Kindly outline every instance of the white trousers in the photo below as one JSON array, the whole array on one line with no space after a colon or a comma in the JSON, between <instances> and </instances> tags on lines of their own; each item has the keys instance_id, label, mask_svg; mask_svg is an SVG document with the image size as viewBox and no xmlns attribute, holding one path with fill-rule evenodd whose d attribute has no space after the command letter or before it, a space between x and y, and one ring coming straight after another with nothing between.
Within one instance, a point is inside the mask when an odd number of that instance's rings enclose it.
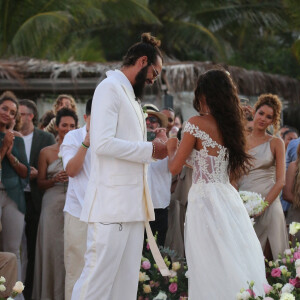
<instances>
[{"instance_id":1,"label":"white trousers","mask_svg":"<svg viewBox=\"0 0 300 300\"><path fill-rule=\"evenodd\" d=\"M76 282L80 276L82 272L84 265L84 255L86 251L87 237L87 224L79 220L79 218L75 217L68 213L65 213L64 218L64 260L66 272L65 285L65 300L70 300L71 298L73 288Z\"/></svg>"},{"instance_id":2,"label":"white trousers","mask_svg":"<svg viewBox=\"0 0 300 300\"><path fill-rule=\"evenodd\" d=\"M88 223L87 246L87 250L85 254L85 265L81 275L74 287L72 295L72 300L132 300L136 299L141 258L143 245L144 231L144 222L130 222L126 223Z\"/></svg>"}]
</instances>

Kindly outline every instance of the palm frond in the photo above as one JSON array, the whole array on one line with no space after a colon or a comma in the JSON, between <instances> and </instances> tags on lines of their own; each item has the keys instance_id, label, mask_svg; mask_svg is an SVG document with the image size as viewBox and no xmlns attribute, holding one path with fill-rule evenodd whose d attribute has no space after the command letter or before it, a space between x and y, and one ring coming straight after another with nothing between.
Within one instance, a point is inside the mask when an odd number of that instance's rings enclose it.
<instances>
[{"instance_id":1,"label":"palm frond","mask_svg":"<svg viewBox=\"0 0 300 300\"><path fill-rule=\"evenodd\" d=\"M53 35L61 35L69 30L70 23L73 19L72 15L67 12L63 11L53 11L51 12L41 13L31 17L22 24L12 39L10 51L14 54L19 55L30 55L31 51L40 47L42 43L45 43L47 39Z\"/></svg>"}]
</instances>

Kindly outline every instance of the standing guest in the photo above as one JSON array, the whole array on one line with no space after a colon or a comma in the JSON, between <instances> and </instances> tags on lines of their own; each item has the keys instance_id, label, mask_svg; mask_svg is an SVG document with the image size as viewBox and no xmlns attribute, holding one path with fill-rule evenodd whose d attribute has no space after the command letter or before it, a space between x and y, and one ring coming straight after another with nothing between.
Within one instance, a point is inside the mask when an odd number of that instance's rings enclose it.
<instances>
[{"instance_id":1,"label":"standing guest","mask_svg":"<svg viewBox=\"0 0 300 300\"><path fill-rule=\"evenodd\" d=\"M168 137L169 135L169 133L174 125L175 117L175 112L172 108L166 107L168 108L164 108L160 111L167 117L168 122L167 129L166 133Z\"/></svg>"},{"instance_id":2,"label":"standing guest","mask_svg":"<svg viewBox=\"0 0 300 300\"><path fill-rule=\"evenodd\" d=\"M183 128L182 127L183 120L182 119L181 115L176 115L175 118L174 122L174 126L175 126L179 129Z\"/></svg>"},{"instance_id":3,"label":"standing guest","mask_svg":"<svg viewBox=\"0 0 300 300\"><path fill-rule=\"evenodd\" d=\"M23 136L26 154L30 167L30 179L29 184L24 188L26 205L25 223L25 230L27 245L27 252L28 260L26 274L24 294L25 299L31 299L33 280L35 252L37 230L40 216L43 192L38 187L37 182L38 170L37 172L39 154L42 149L48 146L55 144L54 136L35 127L38 119L38 114L36 104L31 100L24 99L19 102L19 111L21 118L21 126L20 131Z\"/></svg>"},{"instance_id":4,"label":"standing guest","mask_svg":"<svg viewBox=\"0 0 300 300\"><path fill-rule=\"evenodd\" d=\"M63 255L64 253L64 235L63 237L64 221L63 210L65 203L67 187L68 177L67 173L63 170L62 159L58 156L60 147L65 135L71 130L75 129L78 122L78 118L75 112L67 108L60 109L56 116L56 129L58 133L58 139L56 144L46 147L40 151L38 166L38 184L41 189L46 190L42 200L42 205L37 236L34 279L33 290L33 299L40 300L52 299L59 300L64 300L64 292L65 272Z\"/></svg>"},{"instance_id":5,"label":"standing guest","mask_svg":"<svg viewBox=\"0 0 300 300\"><path fill-rule=\"evenodd\" d=\"M262 94L259 98L254 107L255 113L253 122L253 132L247 136L247 147L249 154L253 155L252 165L249 174L244 176L239 183L239 190L256 192L262 195L268 203L268 207L256 218L254 228L259 239L266 258L270 260L277 259L278 255L288 248L288 237L286 229L286 224L281 204L280 205L279 195L285 183L285 162L284 157L285 153L284 146L282 139L267 133L267 128L272 125L276 132L280 122L281 107L281 103L279 99L276 95L268 94Z\"/></svg>"},{"instance_id":6,"label":"standing guest","mask_svg":"<svg viewBox=\"0 0 300 300\"><path fill-rule=\"evenodd\" d=\"M283 135L283 140L285 145L285 149L287 149L288 146L291 141L298 138L298 133L296 129L292 129L285 131Z\"/></svg>"},{"instance_id":7,"label":"standing guest","mask_svg":"<svg viewBox=\"0 0 300 300\"><path fill-rule=\"evenodd\" d=\"M53 108L53 110L55 114L56 115L59 110L63 108L68 108L72 110L76 113L77 111L76 103L73 97L69 95L63 94L61 95L59 95L55 101ZM56 135L57 137L56 124L55 116L44 129L44 131L52 133L55 137Z\"/></svg>"},{"instance_id":8,"label":"standing guest","mask_svg":"<svg viewBox=\"0 0 300 300\"><path fill-rule=\"evenodd\" d=\"M90 157L90 135L89 135L92 98L86 103L86 112L84 116L86 124L84 127L71 131L66 135L60 148L60 152L62 157L64 168L69 178L69 182L64 211L64 259L66 272L65 289L65 300L70 300L73 288L82 271L84 264L84 254L86 250L87 232L87 224L79 220L90 173L91 166Z\"/></svg>"},{"instance_id":9,"label":"standing guest","mask_svg":"<svg viewBox=\"0 0 300 300\"><path fill-rule=\"evenodd\" d=\"M292 127L288 125L283 125L279 130L278 132L280 137L281 137L282 140L283 138L283 134L287 131L289 131Z\"/></svg>"},{"instance_id":10,"label":"standing guest","mask_svg":"<svg viewBox=\"0 0 300 300\"><path fill-rule=\"evenodd\" d=\"M39 122L39 126L38 124L39 129L43 130L50 122L54 117L55 119L55 115L53 111L51 110L47 111L46 111L41 118Z\"/></svg>"},{"instance_id":11,"label":"standing guest","mask_svg":"<svg viewBox=\"0 0 300 300\"><path fill-rule=\"evenodd\" d=\"M27 179L29 175L29 167L27 161L24 142L22 138L15 132L7 129L7 125L11 123L18 113L19 105L16 98L10 94L4 93L0 98L0 159L1 165L0 200L0 215L2 227L2 237L3 251L13 253L17 256L18 264L18 278L21 279L20 247L24 225L24 217L26 206L24 195L24 181L25 177Z\"/></svg>"},{"instance_id":12,"label":"standing guest","mask_svg":"<svg viewBox=\"0 0 300 300\"><path fill-rule=\"evenodd\" d=\"M15 254L8 252L0 252L0 277L3 276L6 280L5 284L6 290L2 292L0 292L0 298L5 297L5 299L8 299L12 292L12 290L17 280L17 259Z\"/></svg>"},{"instance_id":13,"label":"standing guest","mask_svg":"<svg viewBox=\"0 0 300 300\"><path fill-rule=\"evenodd\" d=\"M168 227L168 210L170 202L171 194L171 186L172 176L168 168L168 159L167 157L163 159L155 161L150 163L148 169L148 181L150 193L154 208L155 216L155 221L151 221L150 224L153 233L157 235L157 244L164 247L166 235ZM145 104L144 107L148 115L146 119L147 132L166 132L166 128L168 124L167 117L159 111L157 107L151 104ZM167 136L165 136L163 140L167 141Z\"/></svg>"},{"instance_id":14,"label":"standing guest","mask_svg":"<svg viewBox=\"0 0 300 300\"><path fill-rule=\"evenodd\" d=\"M297 160L297 148L300 143L300 138L298 138L296 139L291 140L287 147L286 152L285 161L286 159L286 171L288 168L290 163ZM285 214L286 216L289 209L291 204L287 201L285 201L283 194L281 197L281 203Z\"/></svg>"},{"instance_id":15,"label":"standing guest","mask_svg":"<svg viewBox=\"0 0 300 300\"><path fill-rule=\"evenodd\" d=\"M293 222L300 222L300 145L298 145L297 150L297 157L296 161L292 161L289 165L286 176L286 183L283 189L283 198L287 201L293 205L288 209L287 218L287 223L289 224ZM299 242L300 239L300 233L297 233L296 237Z\"/></svg>"},{"instance_id":16,"label":"standing guest","mask_svg":"<svg viewBox=\"0 0 300 300\"><path fill-rule=\"evenodd\" d=\"M166 145L159 139L164 137L163 132L157 133L156 138L151 142L146 141L147 134L144 115L138 99L142 96L145 84L153 84L161 72L162 68L162 55L159 49L160 42L148 33L143 33L142 41L130 47L124 58L122 69L107 72L107 78L100 83L96 89L93 99L90 134L91 144L91 172L82 209L81 220L88 222L87 249L85 256L85 265L82 273L73 290L72 300L80 299L99 300L131 300L136 299L139 274L143 243L145 221L154 220L154 212L147 182L147 164L151 162L152 158L161 159L167 156ZM146 228L149 233L149 224L146 222ZM160 270L165 270L163 264Z\"/></svg>"},{"instance_id":17,"label":"standing guest","mask_svg":"<svg viewBox=\"0 0 300 300\"><path fill-rule=\"evenodd\" d=\"M188 289L188 300L211 299L236 299L236 291L249 285L250 280L255 281L255 295L263 296L264 292L263 285L267 283L263 253L249 217L237 191L229 182L236 179L248 169L250 156L246 153L242 111L235 86L229 75L224 70L211 70L199 76L195 92L194 107L200 114L189 119L185 126L183 138L177 150L178 139L169 139L167 143L169 158L169 168L172 174L178 174L187 160L193 167L192 184L188 197L188 204L185 231L185 246L188 269L189 291ZM218 288L215 288L215 282L218 282Z\"/></svg>"}]
</instances>

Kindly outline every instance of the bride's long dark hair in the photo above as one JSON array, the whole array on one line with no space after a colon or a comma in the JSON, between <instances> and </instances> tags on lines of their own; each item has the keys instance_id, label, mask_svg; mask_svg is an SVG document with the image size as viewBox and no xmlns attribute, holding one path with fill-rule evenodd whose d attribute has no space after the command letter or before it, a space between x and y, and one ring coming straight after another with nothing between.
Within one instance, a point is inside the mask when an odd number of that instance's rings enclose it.
<instances>
[{"instance_id":1,"label":"bride's long dark hair","mask_svg":"<svg viewBox=\"0 0 300 300\"><path fill-rule=\"evenodd\" d=\"M195 98L193 104L195 109L199 112L200 110L200 100L202 96L205 96L207 106L209 107L210 112L215 119L221 132L223 138L224 146L228 149L229 159L228 171L232 180L236 180L239 178L249 170L251 156L246 153L246 140L244 132L243 119L243 113L237 93L237 90L229 74L223 70L210 70L200 75L197 84L195 91Z\"/></svg>"}]
</instances>

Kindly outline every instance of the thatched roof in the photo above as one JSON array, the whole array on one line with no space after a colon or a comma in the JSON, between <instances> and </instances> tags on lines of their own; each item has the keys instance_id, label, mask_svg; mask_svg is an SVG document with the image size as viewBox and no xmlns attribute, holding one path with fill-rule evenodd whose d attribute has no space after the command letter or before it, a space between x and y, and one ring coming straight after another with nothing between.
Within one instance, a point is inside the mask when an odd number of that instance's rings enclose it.
<instances>
[{"instance_id":1,"label":"thatched roof","mask_svg":"<svg viewBox=\"0 0 300 300\"><path fill-rule=\"evenodd\" d=\"M16 92L33 93L51 93L74 92L78 94L92 94L98 82L105 78L106 70L120 68L120 62L112 63L100 63L78 62L60 63L43 60L29 59L20 59L18 60L0 60L0 92L8 89ZM257 71L249 71L243 68L231 66L224 66L230 73L237 85L240 93L246 96L257 96L263 93L273 93L278 95L289 102L300 103L300 81L295 79L284 76L269 74ZM193 91L196 80L199 74L216 66L210 62L169 62L164 65L164 74L162 76L167 82L168 89L171 93L175 93L185 91ZM161 80L151 91L160 91L162 87Z\"/></svg>"}]
</instances>

